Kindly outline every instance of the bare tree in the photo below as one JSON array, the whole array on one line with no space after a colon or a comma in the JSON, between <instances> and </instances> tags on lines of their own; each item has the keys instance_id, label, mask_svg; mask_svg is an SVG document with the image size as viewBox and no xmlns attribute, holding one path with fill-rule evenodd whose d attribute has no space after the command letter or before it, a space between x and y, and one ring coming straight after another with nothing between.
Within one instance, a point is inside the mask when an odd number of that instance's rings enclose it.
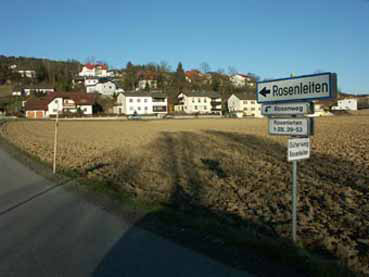
<instances>
[{"instance_id":1,"label":"bare tree","mask_svg":"<svg viewBox=\"0 0 369 277\"><path fill-rule=\"evenodd\" d=\"M205 62L203 62L200 64L200 68L203 73L207 73L210 72L211 69L209 64Z\"/></svg>"},{"instance_id":2,"label":"bare tree","mask_svg":"<svg viewBox=\"0 0 369 277\"><path fill-rule=\"evenodd\" d=\"M217 71L217 73L222 74L224 75L225 73L225 69L223 68L218 68Z\"/></svg>"},{"instance_id":3,"label":"bare tree","mask_svg":"<svg viewBox=\"0 0 369 277\"><path fill-rule=\"evenodd\" d=\"M238 70L233 66L228 66L228 71L229 75L234 75L238 73Z\"/></svg>"},{"instance_id":4,"label":"bare tree","mask_svg":"<svg viewBox=\"0 0 369 277\"><path fill-rule=\"evenodd\" d=\"M160 61L160 63L159 67L162 72L170 72L171 70L171 66L167 63L169 62L164 61Z\"/></svg>"},{"instance_id":5,"label":"bare tree","mask_svg":"<svg viewBox=\"0 0 369 277\"><path fill-rule=\"evenodd\" d=\"M85 60L86 65L88 63L95 64L96 60L95 56L88 56Z\"/></svg>"}]
</instances>

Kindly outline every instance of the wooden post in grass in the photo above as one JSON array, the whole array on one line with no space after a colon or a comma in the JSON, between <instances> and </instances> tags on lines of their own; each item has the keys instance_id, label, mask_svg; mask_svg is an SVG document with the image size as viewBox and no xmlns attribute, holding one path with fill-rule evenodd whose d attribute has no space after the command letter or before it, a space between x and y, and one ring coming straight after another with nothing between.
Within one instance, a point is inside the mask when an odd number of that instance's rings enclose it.
<instances>
[{"instance_id":1,"label":"wooden post in grass","mask_svg":"<svg viewBox=\"0 0 369 277\"><path fill-rule=\"evenodd\" d=\"M54 145L53 162L53 174L56 174L56 164L57 150L57 146L58 130L59 113L59 111L58 109L56 116L55 124L54 137Z\"/></svg>"}]
</instances>

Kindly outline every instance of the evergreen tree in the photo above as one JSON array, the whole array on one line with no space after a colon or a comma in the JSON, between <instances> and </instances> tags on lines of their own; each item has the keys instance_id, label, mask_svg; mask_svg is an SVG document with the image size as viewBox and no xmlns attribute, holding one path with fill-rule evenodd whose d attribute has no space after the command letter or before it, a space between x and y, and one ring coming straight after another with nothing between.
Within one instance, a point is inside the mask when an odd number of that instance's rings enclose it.
<instances>
[{"instance_id":1,"label":"evergreen tree","mask_svg":"<svg viewBox=\"0 0 369 277\"><path fill-rule=\"evenodd\" d=\"M185 73L183 69L182 63L180 61L177 67L176 74L176 78L178 82L186 81L185 80Z\"/></svg>"}]
</instances>

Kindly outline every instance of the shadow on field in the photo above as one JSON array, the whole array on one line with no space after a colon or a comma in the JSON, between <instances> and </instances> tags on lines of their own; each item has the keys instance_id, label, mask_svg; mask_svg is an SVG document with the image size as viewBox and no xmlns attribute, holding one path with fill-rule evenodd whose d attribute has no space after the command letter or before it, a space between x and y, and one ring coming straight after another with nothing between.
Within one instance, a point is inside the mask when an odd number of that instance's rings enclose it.
<instances>
[{"instance_id":1,"label":"shadow on field","mask_svg":"<svg viewBox=\"0 0 369 277\"><path fill-rule=\"evenodd\" d=\"M290 165L286 160L286 147L269 139L250 135L216 131L207 131L202 133L182 132L166 132L156 141L142 150L134 153L113 151L111 165L116 171L106 179L116 192L127 192L142 200L160 202L161 208L148 214L134 224L160 236L174 241L188 248L231 266L261 276L298 276L311 275L303 264L303 258L297 255L298 251L291 243L278 235L279 233L290 234ZM117 242L95 270L93 276L162 276L241 276L236 272L232 275L216 265L208 263L204 258L192 259L190 253L177 248L168 243L160 243L149 235L141 234L137 235L137 230L133 227ZM311 161L303 162L300 171L300 175L309 175L312 171L319 177L333 182L342 167L345 171L347 181L366 177L349 170L354 164L331 157L314 154ZM327 163L334 163L332 169L327 171ZM322 271L332 272L329 266ZM343 276L351 276L344 270ZM310 265L312 271L317 269ZM278 263L270 261L270 257Z\"/></svg>"}]
</instances>

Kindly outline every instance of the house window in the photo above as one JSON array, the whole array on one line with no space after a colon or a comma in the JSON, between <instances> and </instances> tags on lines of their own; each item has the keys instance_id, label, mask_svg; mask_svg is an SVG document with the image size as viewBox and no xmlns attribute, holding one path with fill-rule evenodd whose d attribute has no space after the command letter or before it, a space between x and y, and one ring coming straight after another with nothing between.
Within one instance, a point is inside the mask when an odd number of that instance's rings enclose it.
<instances>
[{"instance_id":1,"label":"house window","mask_svg":"<svg viewBox=\"0 0 369 277\"><path fill-rule=\"evenodd\" d=\"M246 107L245 106L244 111L247 111L249 109Z\"/></svg>"},{"instance_id":2,"label":"house window","mask_svg":"<svg viewBox=\"0 0 369 277\"><path fill-rule=\"evenodd\" d=\"M251 111L254 111L255 109L256 108L251 108Z\"/></svg>"},{"instance_id":3,"label":"house window","mask_svg":"<svg viewBox=\"0 0 369 277\"><path fill-rule=\"evenodd\" d=\"M53 109L53 112L57 112L57 109Z\"/></svg>"},{"instance_id":4,"label":"house window","mask_svg":"<svg viewBox=\"0 0 369 277\"><path fill-rule=\"evenodd\" d=\"M58 100L55 100L55 104L58 104Z\"/></svg>"},{"instance_id":5,"label":"house window","mask_svg":"<svg viewBox=\"0 0 369 277\"><path fill-rule=\"evenodd\" d=\"M197 106L194 106L194 109L197 110Z\"/></svg>"},{"instance_id":6,"label":"house window","mask_svg":"<svg viewBox=\"0 0 369 277\"><path fill-rule=\"evenodd\" d=\"M138 103L141 102L141 99L138 98L137 101Z\"/></svg>"},{"instance_id":7,"label":"house window","mask_svg":"<svg viewBox=\"0 0 369 277\"><path fill-rule=\"evenodd\" d=\"M144 107L145 111L149 110L148 109L148 107Z\"/></svg>"},{"instance_id":8,"label":"house window","mask_svg":"<svg viewBox=\"0 0 369 277\"><path fill-rule=\"evenodd\" d=\"M204 102L205 103L207 103L207 99L205 97Z\"/></svg>"},{"instance_id":9,"label":"house window","mask_svg":"<svg viewBox=\"0 0 369 277\"><path fill-rule=\"evenodd\" d=\"M84 107L83 112L87 112L87 108L85 108Z\"/></svg>"},{"instance_id":10,"label":"house window","mask_svg":"<svg viewBox=\"0 0 369 277\"><path fill-rule=\"evenodd\" d=\"M192 103L196 102L195 101L193 97L192 99Z\"/></svg>"},{"instance_id":11,"label":"house window","mask_svg":"<svg viewBox=\"0 0 369 277\"><path fill-rule=\"evenodd\" d=\"M147 101L147 99L144 99L145 104Z\"/></svg>"},{"instance_id":12,"label":"house window","mask_svg":"<svg viewBox=\"0 0 369 277\"><path fill-rule=\"evenodd\" d=\"M133 101L133 99L129 99L129 102L132 103Z\"/></svg>"},{"instance_id":13,"label":"house window","mask_svg":"<svg viewBox=\"0 0 369 277\"><path fill-rule=\"evenodd\" d=\"M251 104L255 104L255 101L251 101Z\"/></svg>"},{"instance_id":14,"label":"house window","mask_svg":"<svg viewBox=\"0 0 369 277\"><path fill-rule=\"evenodd\" d=\"M139 110L141 110L141 107L136 108Z\"/></svg>"},{"instance_id":15,"label":"house window","mask_svg":"<svg viewBox=\"0 0 369 277\"><path fill-rule=\"evenodd\" d=\"M198 103L201 103L201 98L198 98Z\"/></svg>"},{"instance_id":16,"label":"house window","mask_svg":"<svg viewBox=\"0 0 369 277\"><path fill-rule=\"evenodd\" d=\"M247 101L243 101L243 104L247 104Z\"/></svg>"},{"instance_id":17,"label":"house window","mask_svg":"<svg viewBox=\"0 0 369 277\"><path fill-rule=\"evenodd\" d=\"M133 107L130 107L131 112L133 109Z\"/></svg>"}]
</instances>

